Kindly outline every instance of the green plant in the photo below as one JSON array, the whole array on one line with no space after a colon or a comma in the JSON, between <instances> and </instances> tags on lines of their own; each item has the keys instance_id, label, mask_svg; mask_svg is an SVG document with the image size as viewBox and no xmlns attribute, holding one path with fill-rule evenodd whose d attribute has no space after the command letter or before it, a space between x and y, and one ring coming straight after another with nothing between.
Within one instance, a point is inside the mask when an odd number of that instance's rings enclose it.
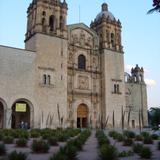
<instances>
[{"instance_id":1,"label":"green plant","mask_svg":"<svg viewBox=\"0 0 160 160\"><path fill-rule=\"evenodd\" d=\"M17 147L26 147L27 143L27 140L25 138L21 138L17 140L16 143Z\"/></svg>"},{"instance_id":2,"label":"green plant","mask_svg":"<svg viewBox=\"0 0 160 160\"><path fill-rule=\"evenodd\" d=\"M158 150L160 150L160 142L159 140L157 147Z\"/></svg>"},{"instance_id":3,"label":"green plant","mask_svg":"<svg viewBox=\"0 0 160 160\"><path fill-rule=\"evenodd\" d=\"M14 139L13 137L9 136L4 136L3 138L3 142L6 144L12 144Z\"/></svg>"},{"instance_id":4,"label":"green plant","mask_svg":"<svg viewBox=\"0 0 160 160\"><path fill-rule=\"evenodd\" d=\"M51 160L69 160L65 152L65 149L64 148L60 148L59 152L58 153L53 155L50 159Z\"/></svg>"},{"instance_id":5,"label":"green plant","mask_svg":"<svg viewBox=\"0 0 160 160\"><path fill-rule=\"evenodd\" d=\"M5 154L6 153L6 149L4 144L2 143L0 143L0 156Z\"/></svg>"},{"instance_id":6,"label":"green plant","mask_svg":"<svg viewBox=\"0 0 160 160\"><path fill-rule=\"evenodd\" d=\"M125 138L123 141L123 145L126 146L131 146L133 144L133 140L130 138Z\"/></svg>"},{"instance_id":7,"label":"green plant","mask_svg":"<svg viewBox=\"0 0 160 160\"><path fill-rule=\"evenodd\" d=\"M58 144L58 139L55 137L49 137L48 139L48 143L53 146L57 146Z\"/></svg>"},{"instance_id":8,"label":"green plant","mask_svg":"<svg viewBox=\"0 0 160 160\"><path fill-rule=\"evenodd\" d=\"M126 157L133 156L134 153L133 152L129 150L130 151L124 151L120 152L118 156L121 157Z\"/></svg>"},{"instance_id":9,"label":"green plant","mask_svg":"<svg viewBox=\"0 0 160 160\"><path fill-rule=\"evenodd\" d=\"M100 156L102 160L108 160L106 159L110 160L114 160L118 159L118 152L116 148L114 146L105 144L101 146L100 149Z\"/></svg>"},{"instance_id":10,"label":"green plant","mask_svg":"<svg viewBox=\"0 0 160 160\"><path fill-rule=\"evenodd\" d=\"M30 137L32 138L36 138L40 137L40 130L38 129L32 129L30 132Z\"/></svg>"},{"instance_id":11,"label":"green plant","mask_svg":"<svg viewBox=\"0 0 160 160\"><path fill-rule=\"evenodd\" d=\"M65 146L65 151L67 156L69 160L75 159L75 158L77 154L76 151L77 153L77 147L72 144L68 144L66 148Z\"/></svg>"},{"instance_id":12,"label":"green plant","mask_svg":"<svg viewBox=\"0 0 160 160\"><path fill-rule=\"evenodd\" d=\"M153 134L151 135L152 139L157 140L158 140L159 136L155 134Z\"/></svg>"},{"instance_id":13,"label":"green plant","mask_svg":"<svg viewBox=\"0 0 160 160\"><path fill-rule=\"evenodd\" d=\"M148 136L144 137L143 142L145 144L153 144L153 141L151 136L146 137Z\"/></svg>"},{"instance_id":14,"label":"green plant","mask_svg":"<svg viewBox=\"0 0 160 160\"><path fill-rule=\"evenodd\" d=\"M32 144L32 151L38 153L47 153L50 147L48 143L42 140L34 140Z\"/></svg>"},{"instance_id":15,"label":"green plant","mask_svg":"<svg viewBox=\"0 0 160 160\"><path fill-rule=\"evenodd\" d=\"M128 138L135 138L136 136L136 134L132 131L125 130L123 133L123 135L127 137Z\"/></svg>"},{"instance_id":16,"label":"green plant","mask_svg":"<svg viewBox=\"0 0 160 160\"><path fill-rule=\"evenodd\" d=\"M141 158L143 158L150 159L152 157L152 153L149 147L143 147L140 153Z\"/></svg>"},{"instance_id":17,"label":"green plant","mask_svg":"<svg viewBox=\"0 0 160 160\"><path fill-rule=\"evenodd\" d=\"M141 135L136 135L135 140L138 141L143 141L143 136Z\"/></svg>"},{"instance_id":18,"label":"green plant","mask_svg":"<svg viewBox=\"0 0 160 160\"><path fill-rule=\"evenodd\" d=\"M149 137L151 135L147 132L142 132L141 134L145 139L145 137Z\"/></svg>"},{"instance_id":19,"label":"green plant","mask_svg":"<svg viewBox=\"0 0 160 160\"><path fill-rule=\"evenodd\" d=\"M134 152L136 153L140 153L143 148L143 144L137 143L132 146L134 147L132 147Z\"/></svg>"},{"instance_id":20,"label":"green plant","mask_svg":"<svg viewBox=\"0 0 160 160\"><path fill-rule=\"evenodd\" d=\"M8 157L9 160L26 160L27 159L27 155L26 154L21 152L17 153L18 152L14 151L10 153Z\"/></svg>"}]
</instances>

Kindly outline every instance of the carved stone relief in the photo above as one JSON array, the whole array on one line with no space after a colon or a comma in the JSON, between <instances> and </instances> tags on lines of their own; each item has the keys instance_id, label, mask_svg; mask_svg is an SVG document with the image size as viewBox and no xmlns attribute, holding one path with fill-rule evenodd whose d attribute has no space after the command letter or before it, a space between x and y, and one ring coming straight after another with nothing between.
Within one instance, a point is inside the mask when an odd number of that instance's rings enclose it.
<instances>
[{"instance_id":1,"label":"carved stone relief","mask_svg":"<svg viewBox=\"0 0 160 160\"><path fill-rule=\"evenodd\" d=\"M84 89L85 90L89 89L89 78L85 76L78 76L78 88L80 89Z\"/></svg>"}]
</instances>

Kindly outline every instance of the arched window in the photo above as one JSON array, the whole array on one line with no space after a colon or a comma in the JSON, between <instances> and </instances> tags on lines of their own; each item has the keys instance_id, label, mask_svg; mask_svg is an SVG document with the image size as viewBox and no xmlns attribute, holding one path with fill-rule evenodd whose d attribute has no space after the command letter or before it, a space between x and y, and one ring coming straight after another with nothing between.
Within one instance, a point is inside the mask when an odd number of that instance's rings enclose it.
<instances>
[{"instance_id":1,"label":"arched window","mask_svg":"<svg viewBox=\"0 0 160 160\"><path fill-rule=\"evenodd\" d=\"M86 68L86 59L84 55L79 55L78 58L78 69L82 69L85 70Z\"/></svg>"},{"instance_id":2,"label":"arched window","mask_svg":"<svg viewBox=\"0 0 160 160\"><path fill-rule=\"evenodd\" d=\"M42 31L45 32L46 32L46 22L45 18L42 18Z\"/></svg>"},{"instance_id":3,"label":"arched window","mask_svg":"<svg viewBox=\"0 0 160 160\"><path fill-rule=\"evenodd\" d=\"M62 16L60 16L60 29L63 30L64 28L64 20Z\"/></svg>"},{"instance_id":4,"label":"arched window","mask_svg":"<svg viewBox=\"0 0 160 160\"><path fill-rule=\"evenodd\" d=\"M114 38L114 33L111 33L111 44L113 48L115 45L115 40L114 42L115 36Z\"/></svg>"},{"instance_id":5,"label":"arched window","mask_svg":"<svg viewBox=\"0 0 160 160\"><path fill-rule=\"evenodd\" d=\"M51 76L49 74L47 77L47 84L50 85L51 83Z\"/></svg>"},{"instance_id":6,"label":"arched window","mask_svg":"<svg viewBox=\"0 0 160 160\"><path fill-rule=\"evenodd\" d=\"M46 12L44 10L42 13L43 16L46 16Z\"/></svg>"},{"instance_id":7,"label":"arched window","mask_svg":"<svg viewBox=\"0 0 160 160\"><path fill-rule=\"evenodd\" d=\"M45 73L43 76L43 84L47 84L47 77Z\"/></svg>"},{"instance_id":8,"label":"arched window","mask_svg":"<svg viewBox=\"0 0 160 160\"><path fill-rule=\"evenodd\" d=\"M49 19L49 23L50 31L54 31L55 29L55 18L52 14Z\"/></svg>"}]
</instances>

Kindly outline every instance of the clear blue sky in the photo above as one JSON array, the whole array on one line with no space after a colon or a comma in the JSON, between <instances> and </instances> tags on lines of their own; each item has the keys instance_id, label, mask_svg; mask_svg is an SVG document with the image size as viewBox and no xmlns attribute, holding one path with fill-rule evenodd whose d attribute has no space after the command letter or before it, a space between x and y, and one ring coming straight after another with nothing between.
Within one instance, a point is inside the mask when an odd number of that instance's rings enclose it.
<instances>
[{"instance_id":1,"label":"clear blue sky","mask_svg":"<svg viewBox=\"0 0 160 160\"><path fill-rule=\"evenodd\" d=\"M122 24L122 40L124 48L125 54L125 64L128 68L133 65L139 64L139 65L144 67L146 71L145 74L145 78L148 84L148 107L156 107L160 106L160 68L160 39L159 41L160 33L160 13L155 13L151 15L146 14L149 9L152 8L152 0L135 0L133 1L127 0L67 0L68 6L69 7L68 14L68 24L77 23L79 22L79 5L80 7L80 21L88 25L90 24L91 20L93 20L100 11L101 9L101 5L103 2L107 2L109 6L109 9L114 15L117 19L119 18ZM26 11L29 4L32 0L0 0L0 44L19 48L24 48L24 36L26 29Z\"/></svg>"}]
</instances>

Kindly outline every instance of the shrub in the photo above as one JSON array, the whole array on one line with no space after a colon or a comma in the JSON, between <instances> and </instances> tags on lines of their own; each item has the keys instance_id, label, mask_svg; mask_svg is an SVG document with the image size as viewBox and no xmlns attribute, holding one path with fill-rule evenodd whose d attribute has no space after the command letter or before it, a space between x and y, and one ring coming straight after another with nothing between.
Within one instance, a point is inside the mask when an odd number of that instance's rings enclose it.
<instances>
[{"instance_id":1,"label":"shrub","mask_svg":"<svg viewBox=\"0 0 160 160\"><path fill-rule=\"evenodd\" d=\"M48 143L42 140L34 140L32 144L32 148L33 152L40 153L47 153L50 147Z\"/></svg>"},{"instance_id":2,"label":"shrub","mask_svg":"<svg viewBox=\"0 0 160 160\"><path fill-rule=\"evenodd\" d=\"M141 135L136 135L135 140L138 141L143 141L143 136Z\"/></svg>"},{"instance_id":3,"label":"shrub","mask_svg":"<svg viewBox=\"0 0 160 160\"><path fill-rule=\"evenodd\" d=\"M152 139L157 140L158 140L159 136L155 134L153 134L151 135Z\"/></svg>"},{"instance_id":4,"label":"shrub","mask_svg":"<svg viewBox=\"0 0 160 160\"><path fill-rule=\"evenodd\" d=\"M60 148L59 152L58 153L53 155L54 156L49 159L51 160L68 160L67 157L66 152L65 154L65 149L64 148Z\"/></svg>"},{"instance_id":5,"label":"shrub","mask_svg":"<svg viewBox=\"0 0 160 160\"><path fill-rule=\"evenodd\" d=\"M116 160L118 157L118 152L116 148L114 146L105 144L101 146L100 149L100 156L102 160L108 160L106 159L111 160Z\"/></svg>"},{"instance_id":6,"label":"shrub","mask_svg":"<svg viewBox=\"0 0 160 160\"><path fill-rule=\"evenodd\" d=\"M135 154L133 152L129 150L130 151L124 151L120 152L118 156L121 157L126 157L133 156Z\"/></svg>"},{"instance_id":7,"label":"shrub","mask_svg":"<svg viewBox=\"0 0 160 160\"><path fill-rule=\"evenodd\" d=\"M115 139L115 138L118 133L119 132L117 132L113 130L114 131L110 131L109 134L109 136Z\"/></svg>"},{"instance_id":8,"label":"shrub","mask_svg":"<svg viewBox=\"0 0 160 160\"><path fill-rule=\"evenodd\" d=\"M160 142L159 140L157 149L160 150Z\"/></svg>"},{"instance_id":9,"label":"shrub","mask_svg":"<svg viewBox=\"0 0 160 160\"><path fill-rule=\"evenodd\" d=\"M142 132L141 134L145 139L145 137L149 137L151 135L147 132Z\"/></svg>"},{"instance_id":10,"label":"shrub","mask_svg":"<svg viewBox=\"0 0 160 160\"><path fill-rule=\"evenodd\" d=\"M25 138L21 138L17 140L16 143L17 147L26 147L27 143L27 140Z\"/></svg>"},{"instance_id":11,"label":"shrub","mask_svg":"<svg viewBox=\"0 0 160 160\"><path fill-rule=\"evenodd\" d=\"M58 139L60 142L64 142L68 140L67 139L70 137L66 134L62 134L62 133L58 135Z\"/></svg>"},{"instance_id":12,"label":"shrub","mask_svg":"<svg viewBox=\"0 0 160 160\"><path fill-rule=\"evenodd\" d=\"M8 136L4 136L3 138L3 142L6 144L12 144L14 139L12 138L14 137Z\"/></svg>"},{"instance_id":13,"label":"shrub","mask_svg":"<svg viewBox=\"0 0 160 160\"><path fill-rule=\"evenodd\" d=\"M151 136L146 137L148 136L144 137L143 143L146 144L153 144L153 141Z\"/></svg>"},{"instance_id":14,"label":"shrub","mask_svg":"<svg viewBox=\"0 0 160 160\"><path fill-rule=\"evenodd\" d=\"M0 156L5 154L6 153L6 149L4 144L2 142L0 145Z\"/></svg>"},{"instance_id":15,"label":"shrub","mask_svg":"<svg viewBox=\"0 0 160 160\"><path fill-rule=\"evenodd\" d=\"M69 145L69 143L65 148L65 152L69 160L75 159L75 158L77 154L76 151L77 153L77 147L72 144Z\"/></svg>"},{"instance_id":16,"label":"shrub","mask_svg":"<svg viewBox=\"0 0 160 160\"><path fill-rule=\"evenodd\" d=\"M8 157L9 159L10 160L26 160L27 159L27 155L21 152L17 153L18 152L14 151L10 153Z\"/></svg>"},{"instance_id":17,"label":"shrub","mask_svg":"<svg viewBox=\"0 0 160 160\"><path fill-rule=\"evenodd\" d=\"M117 134L117 138L116 136L117 141L122 142L124 140L124 136L121 134Z\"/></svg>"},{"instance_id":18,"label":"shrub","mask_svg":"<svg viewBox=\"0 0 160 160\"><path fill-rule=\"evenodd\" d=\"M143 158L150 159L152 157L152 153L149 147L143 147L140 153L141 158Z\"/></svg>"},{"instance_id":19,"label":"shrub","mask_svg":"<svg viewBox=\"0 0 160 160\"><path fill-rule=\"evenodd\" d=\"M40 137L40 130L38 129L32 129L30 132L30 137L32 138L36 138Z\"/></svg>"},{"instance_id":20,"label":"shrub","mask_svg":"<svg viewBox=\"0 0 160 160\"><path fill-rule=\"evenodd\" d=\"M97 131L96 135L98 139L98 142L100 146L104 144L110 144L110 142L106 135L105 135L103 131Z\"/></svg>"},{"instance_id":21,"label":"shrub","mask_svg":"<svg viewBox=\"0 0 160 160\"><path fill-rule=\"evenodd\" d=\"M143 148L143 144L137 143L133 145L133 151L136 153L140 153Z\"/></svg>"},{"instance_id":22,"label":"shrub","mask_svg":"<svg viewBox=\"0 0 160 160\"><path fill-rule=\"evenodd\" d=\"M57 146L58 145L57 141L58 143L58 139L55 137L49 137L48 139L48 143L53 146Z\"/></svg>"},{"instance_id":23,"label":"shrub","mask_svg":"<svg viewBox=\"0 0 160 160\"><path fill-rule=\"evenodd\" d=\"M126 138L125 140L124 138L123 145L126 146L131 146L133 144L133 140L130 138Z\"/></svg>"},{"instance_id":24,"label":"shrub","mask_svg":"<svg viewBox=\"0 0 160 160\"><path fill-rule=\"evenodd\" d=\"M127 130L123 132L123 135L127 137L128 138L135 138L136 136L136 135L133 131L129 131Z\"/></svg>"}]
</instances>

